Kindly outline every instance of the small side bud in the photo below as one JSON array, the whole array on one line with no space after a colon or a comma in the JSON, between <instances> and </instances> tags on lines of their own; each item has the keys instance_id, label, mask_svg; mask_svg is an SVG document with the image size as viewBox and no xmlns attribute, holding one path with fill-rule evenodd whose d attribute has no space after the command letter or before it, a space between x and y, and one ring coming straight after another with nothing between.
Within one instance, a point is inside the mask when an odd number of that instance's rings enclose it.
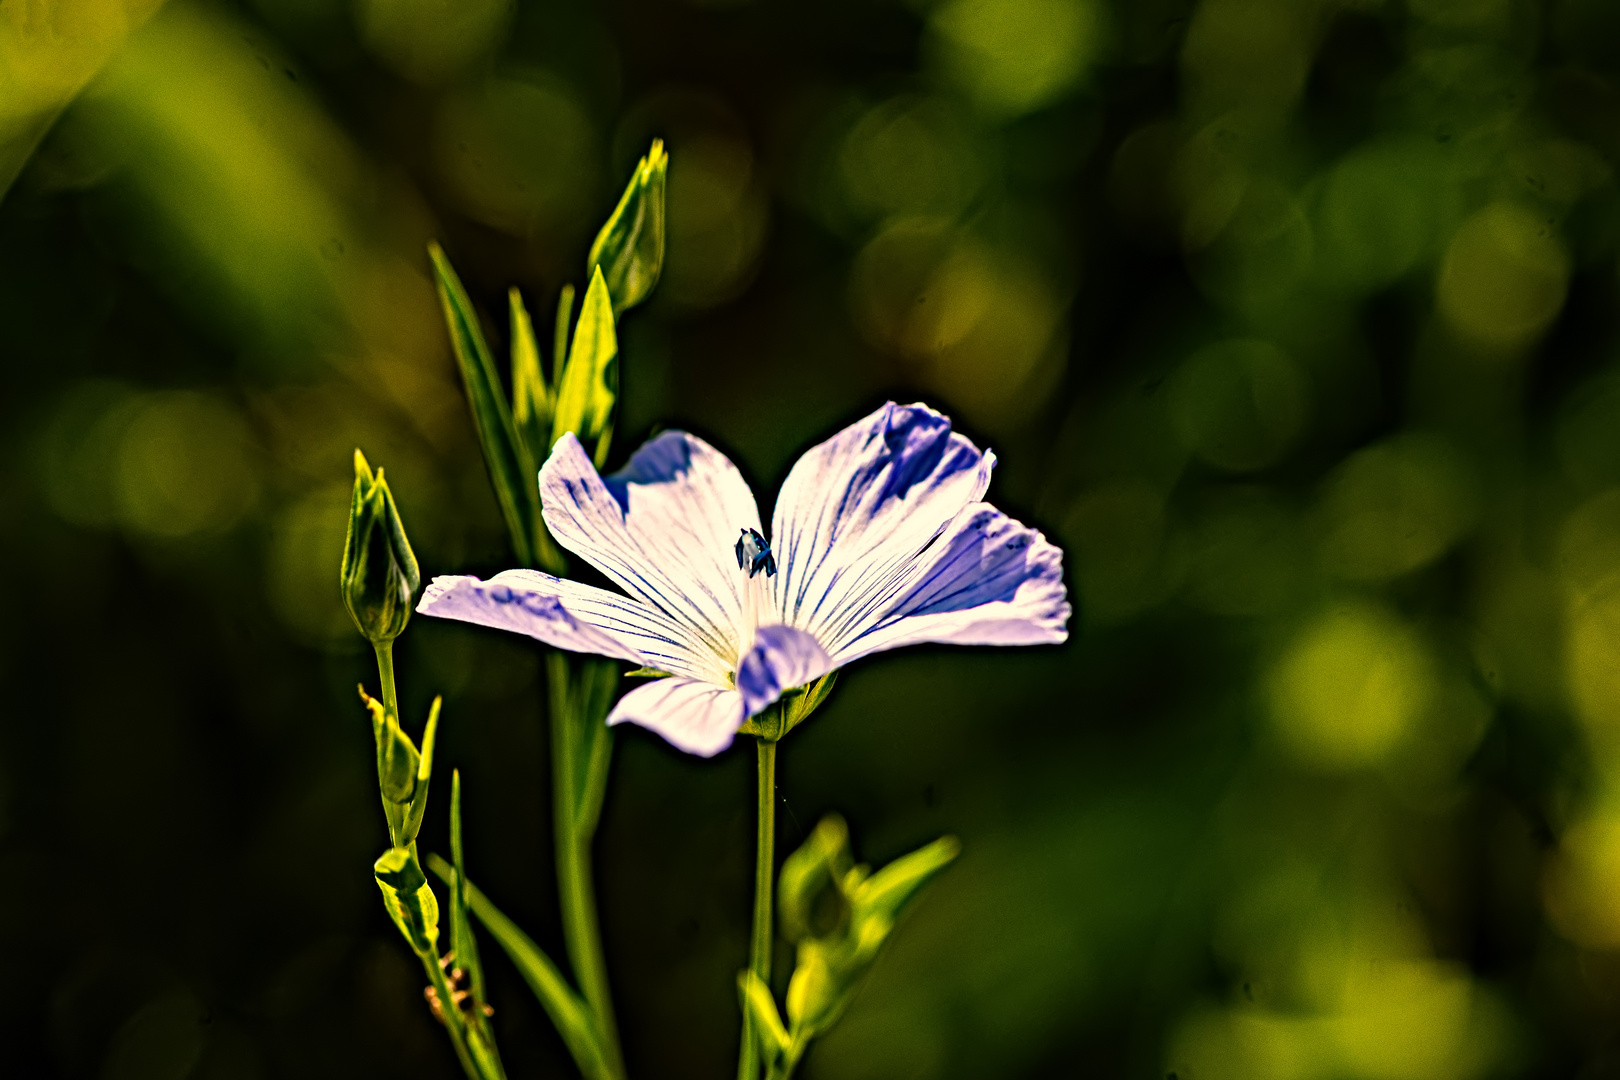
<instances>
[{"instance_id":1,"label":"small side bud","mask_svg":"<svg viewBox=\"0 0 1620 1080\"><path fill-rule=\"evenodd\" d=\"M376 743L379 786L384 798L390 802L404 806L410 804L422 779L422 756L411 739L400 727L397 716L387 711L381 702L367 694L362 687L360 694L371 716ZM430 717L430 723L438 717L436 707ZM427 752L431 755L431 744Z\"/></svg>"},{"instance_id":2,"label":"small side bud","mask_svg":"<svg viewBox=\"0 0 1620 1080\"><path fill-rule=\"evenodd\" d=\"M865 865L853 864L847 828L841 818L832 815L822 820L804 844L785 860L779 881L782 934L797 943L797 964L788 988L786 1007L795 1037L810 1038L824 1033L835 1022L892 933L900 917L923 889L960 853L960 843L953 837L942 838L871 873Z\"/></svg>"},{"instance_id":3,"label":"small side bud","mask_svg":"<svg viewBox=\"0 0 1620 1080\"><path fill-rule=\"evenodd\" d=\"M393 847L374 863L374 877L384 897L385 908L414 951L423 956L436 956L439 914L437 901L413 852L409 848Z\"/></svg>"},{"instance_id":4,"label":"small side bud","mask_svg":"<svg viewBox=\"0 0 1620 1080\"><path fill-rule=\"evenodd\" d=\"M390 642L404 631L411 614L413 595L420 583L419 568L403 528L394 499L380 468L374 475L362 453L357 449L354 456L355 480L340 579L344 603L361 633L376 645Z\"/></svg>"}]
</instances>

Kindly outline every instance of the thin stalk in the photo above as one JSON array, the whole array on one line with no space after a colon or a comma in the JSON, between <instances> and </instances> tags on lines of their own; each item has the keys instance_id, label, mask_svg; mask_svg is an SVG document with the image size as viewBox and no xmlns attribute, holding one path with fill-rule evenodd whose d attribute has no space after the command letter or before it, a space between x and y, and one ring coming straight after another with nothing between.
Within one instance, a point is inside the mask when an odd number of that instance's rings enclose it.
<instances>
[{"instance_id":1,"label":"thin stalk","mask_svg":"<svg viewBox=\"0 0 1620 1080\"><path fill-rule=\"evenodd\" d=\"M397 695L392 654L392 641L374 643L383 703L387 712L398 719ZM404 834L406 822L406 809L391 802L379 792L389 833L390 843L397 846Z\"/></svg>"},{"instance_id":2,"label":"thin stalk","mask_svg":"<svg viewBox=\"0 0 1620 1080\"><path fill-rule=\"evenodd\" d=\"M382 698L385 709L398 719L399 714L398 709L391 640L374 644L380 679Z\"/></svg>"},{"instance_id":3,"label":"thin stalk","mask_svg":"<svg viewBox=\"0 0 1620 1080\"><path fill-rule=\"evenodd\" d=\"M576 708L579 696L570 694L570 671L566 657L554 650L547 653L552 740L555 843L559 897L566 947L582 995L589 1009L608 1076L621 1078L624 1074L596 911L589 835L581 833L577 813L580 770Z\"/></svg>"},{"instance_id":4,"label":"thin stalk","mask_svg":"<svg viewBox=\"0 0 1620 1080\"><path fill-rule=\"evenodd\" d=\"M467 1076L473 1080L484 1080L474 1063L466 1044L465 1034L459 1026L461 1018L452 997L452 993L443 970L435 957L428 955L419 955L425 970L428 975L440 1003L440 1012L444 1019L444 1025L449 1033L458 1058Z\"/></svg>"},{"instance_id":5,"label":"thin stalk","mask_svg":"<svg viewBox=\"0 0 1620 1080\"><path fill-rule=\"evenodd\" d=\"M768 988L770 981L773 938L772 928L772 889L774 865L776 742L760 738L757 748L758 779L755 892L750 953L750 969ZM757 1080L759 1075L758 1040L746 1008L743 1012L742 1039L739 1056L738 1080Z\"/></svg>"}]
</instances>

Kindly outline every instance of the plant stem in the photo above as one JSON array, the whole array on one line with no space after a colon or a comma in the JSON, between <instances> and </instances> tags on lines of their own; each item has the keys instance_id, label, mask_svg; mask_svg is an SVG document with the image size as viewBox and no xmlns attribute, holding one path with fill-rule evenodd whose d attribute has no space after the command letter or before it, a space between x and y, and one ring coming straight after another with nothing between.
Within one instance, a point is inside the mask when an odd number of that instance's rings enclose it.
<instances>
[{"instance_id":1,"label":"plant stem","mask_svg":"<svg viewBox=\"0 0 1620 1080\"><path fill-rule=\"evenodd\" d=\"M757 747L758 776L755 891L750 953L750 969L769 988L773 941L772 906L772 890L774 863L776 742L760 738ZM759 1074L758 1041L746 1009L743 1013L742 1042L739 1055L738 1080L757 1080Z\"/></svg>"},{"instance_id":2,"label":"plant stem","mask_svg":"<svg viewBox=\"0 0 1620 1080\"><path fill-rule=\"evenodd\" d=\"M449 1033L458 1058L467 1076L473 1080L482 1080L481 1074L475 1065L466 1044L465 1034L459 1026L461 1018L452 997L452 993L443 970L434 956L422 954L420 958L432 984L439 1001L441 1014L444 1018L444 1025Z\"/></svg>"},{"instance_id":3,"label":"plant stem","mask_svg":"<svg viewBox=\"0 0 1620 1080\"><path fill-rule=\"evenodd\" d=\"M373 643L377 661L382 698L386 711L398 720L397 696L391 642ZM381 799L391 844L398 846L404 833L407 809L390 802L385 795Z\"/></svg>"},{"instance_id":4,"label":"plant stem","mask_svg":"<svg viewBox=\"0 0 1620 1080\"><path fill-rule=\"evenodd\" d=\"M566 657L554 650L547 653L552 739L555 843L560 907L567 950L581 993L589 1009L608 1077L622 1077L624 1073L597 918L592 872L591 835L582 831L578 820L580 769L577 710L583 705L579 694L570 694L570 668Z\"/></svg>"},{"instance_id":5,"label":"plant stem","mask_svg":"<svg viewBox=\"0 0 1620 1080\"><path fill-rule=\"evenodd\" d=\"M392 651L392 641L374 644L378 667L383 702L386 710L397 718L399 717Z\"/></svg>"}]
</instances>

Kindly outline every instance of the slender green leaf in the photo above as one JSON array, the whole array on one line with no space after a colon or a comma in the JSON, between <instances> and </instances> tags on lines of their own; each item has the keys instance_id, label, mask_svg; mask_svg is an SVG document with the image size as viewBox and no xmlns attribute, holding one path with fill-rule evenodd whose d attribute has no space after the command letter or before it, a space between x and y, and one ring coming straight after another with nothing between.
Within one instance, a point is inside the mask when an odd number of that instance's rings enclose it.
<instances>
[{"instance_id":1,"label":"slender green leaf","mask_svg":"<svg viewBox=\"0 0 1620 1080\"><path fill-rule=\"evenodd\" d=\"M511 358L513 397L513 419L521 463L527 476L535 475L539 462L549 447L549 433L554 404L551 389L544 379L540 353L532 322L517 287L509 289L511 329Z\"/></svg>"},{"instance_id":2,"label":"slender green leaf","mask_svg":"<svg viewBox=\"0 0 1620 1080\"><path fill-rule=\"evenodd\" d=\"M454 870L453 877L449 880L451 935L451 944L456 956L456 964L468 974L468 988L476 1004L481 1008L487 1000L480 956L468 919L465 894L465 870L462 834L461 787L459 770L453 770L450 817L450 840Z\"/></svg>"},{"instance_id":3,"label":"slender green leaf","mask_svg":"<svg viewBox=\"0 0 1620 1080\"><path fill-rule=\"evenodd\" d=\"M615 210L596 238L587 261L587 275L593 275L599 268L604 275L615 315L639 303L650 293L660 275L664 252L665 232L665 181L668 159L661 140L655 140L648 154L640 160Z\"/></svg>"},{"instance_id":4,"label":"slender green leaf","mask_svg":"<svg viewBox=\"0 0 1620 1080\"><path fill-rule=\"evenodd\" d=\"M944 836L920 849L895 860L870 876L855 891L851 900L859 915L879 915L892 920L897 919L904 909L926 885L957 857L961 849L960 841L952 836Z\"/></svg>"},{"instance_id":5,"label":"slender green leaf","mask_svg":"<svg viewBox=\"0 0 1620 1080\"><path fill-rule=\"evenodd\" d=\"M604 1077L608 1075L588 1013L583 1002L541 948L488 900L470 881L462 880L460 884L468 907L501 946L528 983L560 1034L582 1072L588 1077ZM429 867L448 883L453 879L455 868L437 856L429 856Z\"/></svg>"},{"instance_id":6,"label":"slender green leaf","mask_svg":"<svg viewBox=\"0 0 1620 1080\"><path fill-rule=\"evenodd\" d=\"M415 840L420 831L428 800L434 748L443 698L436 696L432 704L424 733L416 779L416 786L402 832L401 843L409 843Z\"/></svg>"},{"instance_id":7,"label":"slender green leaf","mask_svg":"<svg viewBox=\"0 0 1620 1080\"><path fill-rule=\"evenodd\" d=\"M428 247L435 271L437 287L460 371L491 478L519 561L528 566L537 565L536 538L541 528L538 489L535 476L523 465L512 415L489 348L468 295L440 247L432 242Z\"/></svg>"},{"instance_id":8,"label":"slender green leaf","mask_svg":"<svg viewBox=\"0 0 1620 1080\"><path fill-rule=\"evenodd\" d=\"M612 421L618 382L618 351L612 311L606 284L598 267L587 291L558 391L552 434L553 443L566 432L574 432L585 446L597 445L599 458Z\"/></svg>"}]
</instances>

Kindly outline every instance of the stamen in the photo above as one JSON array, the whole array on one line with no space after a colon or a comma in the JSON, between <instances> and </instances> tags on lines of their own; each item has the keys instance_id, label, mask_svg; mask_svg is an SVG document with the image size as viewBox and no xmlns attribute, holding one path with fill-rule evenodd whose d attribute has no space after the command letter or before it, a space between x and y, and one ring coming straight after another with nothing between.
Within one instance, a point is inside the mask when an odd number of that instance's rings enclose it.
<instances>
[{"instance_id":1,"label":"stamen","mask_svg":"<svg viewBox=\"0 0 1620 1080\"><path fill-rule=\"evenodd\" d=\"M741 587L743 607L738 643L739 654L737 661L739 665L752 647L759 622L760 615L768 606L766 579L776 574L777 567L768 543L756 529L743 528L734 547L739 569L745 576Z\"/></svg>"},{"instance_id":2,"label":"stamen","mask_svg":"<svg viewBox=\"0 0 1620 1080\"><path fill-rule=\"evenodd\" d=\"M768 542L755 530L751 528L741 529L741 534L735 546L735 551L739 568L746 570L750 579L762 571L768 576L773 576L776 572L776 564Z\"/></svg>"}]
</instances>

